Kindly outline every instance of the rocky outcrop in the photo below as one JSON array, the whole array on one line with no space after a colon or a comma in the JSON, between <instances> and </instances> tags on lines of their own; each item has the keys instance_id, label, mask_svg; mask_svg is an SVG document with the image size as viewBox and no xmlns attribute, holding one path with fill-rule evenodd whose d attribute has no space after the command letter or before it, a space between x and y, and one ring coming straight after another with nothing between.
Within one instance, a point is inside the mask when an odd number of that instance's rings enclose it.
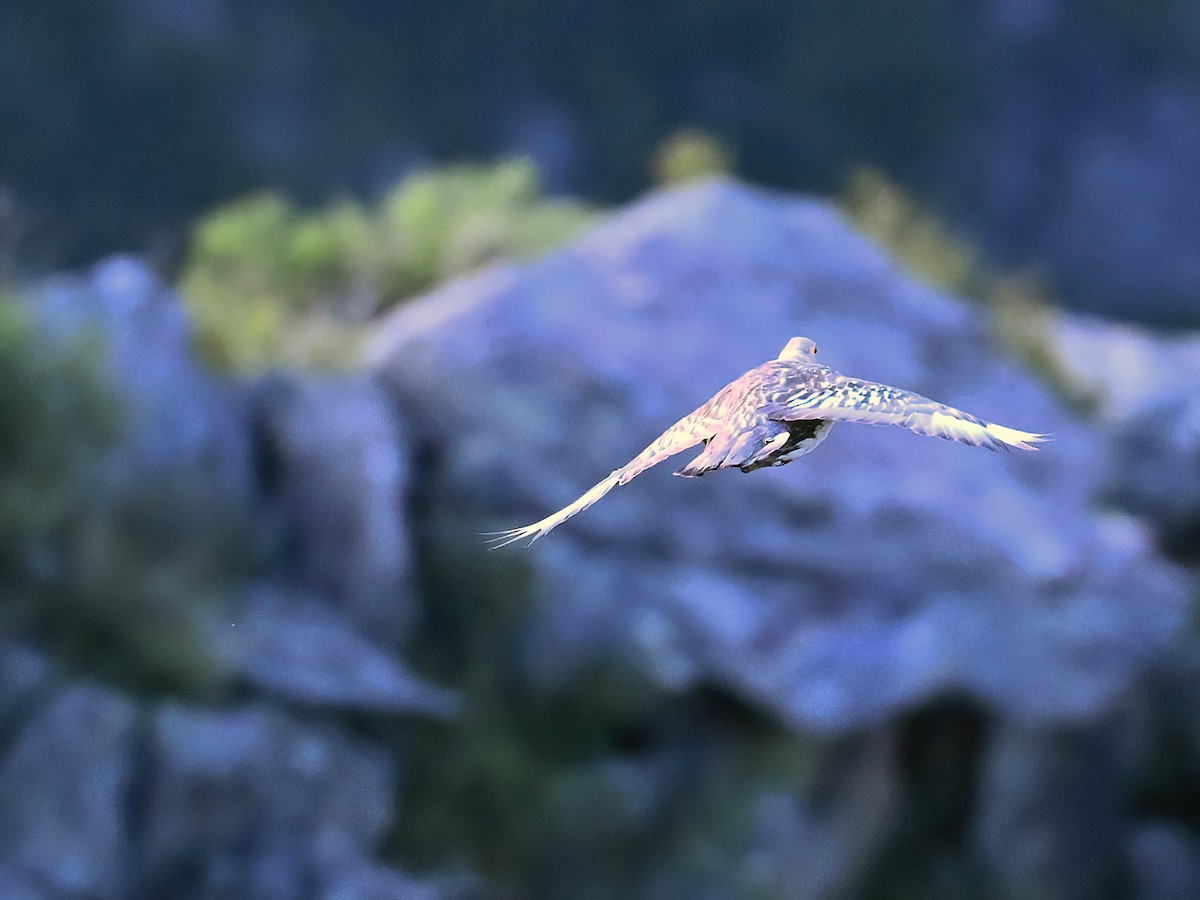
<instances>
[{"instance_id":1,"label":"rocky outcrop","mask_svg":"<svg viewBox=\"0 0 1200 900\"><path fill-rule=\"evenodd\" d=\"M252 586L232 616L231 625L238 629L242 673L248 682L262 691L305 705L341 711L355 710L399 714L418 713L451 719L458 705L455 693L429 685L410 672L402 661L348 623L326 600L265 584Z\"/></svg>"},{"instance_id":2,"label":"rocky outcrop","mask_svg":"<svg viewBox=\"0 0 1200 900\"><path fill-rule=\"evenodd\" d=\"M984 314L914 283L824 205L763 195L718 182L653 197L562 253L524 269L495 270L449 286L395 314L374 340L375 363L409 416L430 462L422 480L434 506L455 509L454 522L437 537L459 546L477 543L476 532L536 519L569 501L742 371L771 356L795 333L816 338L824 361L847 373L905 386L1011 426L1054 433L1054 442L1038 454L992 455L898 431L840 426L816 454L789 468L749 477L724 472L694 483L669 478L666 465L638 479L525 553L541 604L529 666L558 672L615 649L641 659L665 685L717 682L797 727L835 733L877 724L932 697L962 692L1006 716L1069 721L1100 716L1159 653L1182 622L1186 593L1136 520L1118 515L1095 518L1097 441L1038 381L997 352Z\"/></svg>"},{"instance_id":3,"label":"rocky outcrop","mask_svg":"<svg viewBox=\"0 0 1200 900\"><path fill-rule=\"evenodd\" d=\"M131 886L131 851L125 816L126 802L135 774L133 756L137 716L135 704L116 692L88 685L66 688L27 720L0 762L0 805L7 811L0 826L0 856L9 868L55 896L117 897L127 896Z\"/></svg>"},{"instance_id":4,"label":"rocky outcrop","mask_svg":"<svg viewBox=\"0 0 1200 900\"><path fill-rule=\"evenodd\" d=\"M682 895L725 895L768 885L795 897L845 896L881 877L970 892L992 889L1050 897L1100 896L1129 884L1144 893L1191 875L1190 845L1130 819L1122 804L1125 775L1149 751L1126 746L1130 704L1161 702L1145 690L1183 636L1190 584L1159 552L1148 503L1106 503L1128 469L1108 431L1075 416L1053 390L999 351L988 313L919 285L823 204L768 195L718 181L654 196L601 227L571 248L527 267L491 269L451 284L389 317L370 348L375 371L396 397L418 450L414 481L420 566L525 573L533 609L514 645L518 670L542 687L565 684L602 660L622 659L680 702L716 686L807 740L812 767L781 792L762 771L739 782L739 821L757 823L690 877L686 858L664 863L650 883ZM895 430L840 426L820 449L794 466L751 475L723 472L695 482L669 478L669 464L639 477L529 549L510 547L486 557L478 532L525 524L565 505L741 372L774 355L796 333L816 338L825 362L846 372L915 389L993 421L1054 435L1040 453L996 455ZM974 710L947 738L912 715L947 697ZM851 790L837 776L848 736L866 732L882 751L857 755ZM1182 466L1191 444L1150 429L1147 439ZM957 776L906 769L905 754L930 755ZM1146 860L1171 854L1176 871L1155 882ZM1156 371L1178 377L1176 362L1158 357ZM687 738L705 749L723 744L704 733ZM688 766L697 791L707 784L703 767ZM1103 339L1087 358L1104 372ZM886 737L899 719L902 737Z\"/></svg>"},{"instance_id":5,"label":"rocky outcrop","mask_svg":"<svg viewBox=\"0 0 1200 900\"><path fill-rule=\"evenodd\" d=\"M230 573L202 573L229 587L204 642L230 671L208 706L117 690L58 666L29 642L3 636L0 650L0 894L32 897L440 898L461 895L464 883L416 879L379 859L380 847L396 818L399 756L389 743L346 727L345 716L376 730L413 715L450 723L457 712L458 696L418 678L397 651L414 609L405 503L409 461L402 429L388 398L369 378L275 378L247 385L209 373L191 354L189 325L177 298L139 261L121 258L100 265L89 277L56 279L32 293L30 307L45 336L85 343L99 336L105 375L122 408L122 436L88 477L95 491L92 527L104 528L106 504L157 480L189 488L160 494L186 506L155 522L159 529L191 521L182 539L224 526L191 520L211 513L213 496L240 522L253 577L229 585ZM126 610L86 606L98 633ZM154 603L187 605L192 599L159 592ZM159 613L151 603L138 615Z\"/></svg>"},{"instance_id":6,"label":"rocky outcrop","mask_svg":"<svg viewBox=\"0 0 1200 900\"><path fill-rule=\"evenodd\" d=\"M148 724L147 764L140 820L144 836L138 847L138 879L149 895L185 897L275 897L330 896L349 870L363 867L392 820L395 785L391 764L382 750L346 736L335 727L301 724L262 707L215 712L166 705L155 711Z\"/></svg>"},{"instance_id":7,"label":"rocky outcrop","mask_svg":"<svg viewBox=\"0 0 1200 900\"><path fill-rule=\"evenodd\" d=\"M1200 480L1191 475L1200 471L1200 401L1194 387L1200 383L1200 338L1192 334L1157 333L1143 328L1066 315L1052 318L1047 350L1065 376L1094 403L1103 435L1102 495L1108 502L1142 516L1155 525L1166 548L1193 564L1200 558Z\"/></svg>"},{"instance_id":8,"label":"rocky outcrop","mask_svg":"<svg viewBox=\"0 0 1200 900\"><path fill-rule=\"evenodd\" d=\"M289 578L298 578L335 601L362 630L389 644L404 638L413 610L409 544L405 507L408 491L409 445L400 422L386 395L370 378L359 376L322 377L280 374L269 377L253 389L255 430L258 436L262 485L279 531L278 542L284 549L283 566Z\"/></svg>"},{"instance_id":9,"label":"rocky outcrop","mask_svg":"<svg viewBox=\"0 0 1200 900\"><path fill-rule=\"evenodd\" d=\"M44 331L61 339L100 337L109 375L119 392L126 426L124 440L107 462L108 476L125 482L146 479L158 471L187 468L196 473L211 473L221 485L246 497L251 488L250 435L246 425L246 409L237 392L206 371L191 354L191 328L182 306L143 262L129 257L115 257L97 265L88 278L66 277L50 280L34 292L30 305Z\"/></svg>"},{"instance_id":10,"label":"rocky outcrop","mask_svg":"<svg viewBox=\"0 0 1200 900\"><path fill-rule=\"evenodd\" d=\"M1168 803L1132 803L1141 770L1172 783L1195 777L1195 652L1184 624L1192 586L1158 548L1163 534L1186 535L1196 478L1170 485L1138 460L1194 472L1186 378L1195 366L1190 348L1062 319L1048 338L1056 365L1096 400L1096 421L1077 419L1045 385L998 349L987 313L917 284L824 204L716 182L650 197L559 254L525 266L492 268L443 288L380 323L365 372L223 381L192 360L176 299L133 259L45 287L37 311L45 331L66 336L97 327L112 349L108 371L127 407L127 432L96 474L114 494L150 473L203 474L204 490L223 491L251 525L250 556L219 608L219 648L231 676L202 699L102 685L24 635L0 634L0 895L36 897L446 898L471 896L832 897L884 895L1167 896L1197 883L1196 831ZM567 503L734 377L777 352L795 333L816 338L823 360L844 371L909 387L1005 425L1054 434L1040 453L993 454L896 430L840 425L816 453L784 469L683 481L655 468L532 547L485 551L478 532L524 524ZM455 691L429 683L416 672L443 671Z\"/></svg>"}]
</instances>

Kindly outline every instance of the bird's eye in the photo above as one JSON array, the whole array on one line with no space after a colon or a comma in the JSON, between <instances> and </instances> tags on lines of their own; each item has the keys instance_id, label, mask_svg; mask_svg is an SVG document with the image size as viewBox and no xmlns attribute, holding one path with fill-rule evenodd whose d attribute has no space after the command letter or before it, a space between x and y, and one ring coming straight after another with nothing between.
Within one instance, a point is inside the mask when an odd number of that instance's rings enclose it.
<instances>
[{"instance_id":1,"label":"bird's eye","mask_svg":"<svg viewBox=\"0 0 1200 900\"><path fill-rule=\"evenodd\" d=\"M812 349L813 356L814 355L816 355L818 351L817 347L815 345Z\"/></svg>"}]
</instances>

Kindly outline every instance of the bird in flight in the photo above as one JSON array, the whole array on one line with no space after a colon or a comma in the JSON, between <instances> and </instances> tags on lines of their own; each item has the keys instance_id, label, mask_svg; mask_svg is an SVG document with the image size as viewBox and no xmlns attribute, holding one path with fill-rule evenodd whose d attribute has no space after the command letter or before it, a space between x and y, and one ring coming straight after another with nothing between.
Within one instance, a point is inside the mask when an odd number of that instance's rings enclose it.
<instances>
[{"instance_id":1,"label":"bird in flight","mask_svg":"<svg viewBox=\"0 0 1200 900\"><path fill-rule=\"evenodd\" d=\"M843 375L812 360L818 350L811 338L797 337L790 340L776 359L769 360L728 384L698 409L676 422L636 457L607 476L568 506L528 526L484 535L493 549L527 538L531 543L600 500L614 487L625 484L649 468L701 443L704 450L674 474L693 478L718 469L737 468L746 473L760 468L784 465L816 449L837 422L903 426L915 432L995 450L1013 447L1030 451L1048 436L988 423L965 412L902 389Z\"/></svg>"}]
</instances>

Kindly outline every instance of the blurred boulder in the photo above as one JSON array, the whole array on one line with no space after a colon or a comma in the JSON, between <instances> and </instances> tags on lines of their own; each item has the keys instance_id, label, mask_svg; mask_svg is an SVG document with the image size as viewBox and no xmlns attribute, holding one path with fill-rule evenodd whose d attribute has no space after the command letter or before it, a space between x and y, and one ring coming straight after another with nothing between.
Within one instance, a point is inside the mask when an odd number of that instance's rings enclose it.
<instances>
[{"instance_id":1,"label":"blurred boulder","mask_svg":"<svg viewBox=\"0 0 1200 900\"><path fill-rule=\"evenodd\" d=\"M243 646L242 671L249 682L259 689L288 700L336 710L358 710L396 714L413 713L452 717L457 705L455 693L429 685L409 672L401 660L358 631L334 605L317 598L262 585L250 588L233 621Z\"/></svg>"},{"instance_id":2,"label":"blurred boulder","mask_svg":"<svg viewBox=\"0 0 1200 900\"><path fill-rule=\"evenodd\" d=\"M1167 550L1193 563L1200 558L1200 403L1195 386L1200 383L1200 336L1195 333L1172 334L1064 314L1055 318L1048 339L1048 351L1075 390L1085 393L1093 402L1104 433L1101 493L1109 502L1148 518L1160 532Z\"/></svg>"},{"instance_id":3,"label":"blurred boulder","mask_svg":"<svg viewBox=\"0 0 1200 900\"><path fill-rule=\"evenodd\" d=\"M137 871L143 895L185 898L245 897L290 899L323 896L323 884L345 878L347 869L365 866L392 819L396 780L392 765L385 753L328 725L300 723L267 708L252 707L222 712L165 705L153 715L149 731Z\"/></svg>"},{"instance_id":4,"label":"blurred boulder","mask_svg":"<svg viewBox=\"0 0 1200 900\"><path fill-rule=\"evenodd\" d=\"M321 895L322 900L473 900L490 896L477 879L470 877L454 877L431 879L419 879L393 869L382 866L360 865L331 880L325 887Z\"/></svg>"},{"instance_id":5,"label":"blurred boulder","mask_svg":"<svg viewBox=\"0 0 1200 900\"><path fill-rule=\"evenodd\" d=\"M407 489L407 444L390 399L368 377L272 378L247 386L214 375L192 357L190 328L177 298L139 261L119 257L97 267L88 277L54 279L31 291L28 302L44 332L63 341L96 342L124 415L123 438L88 475L89 523L159 555L137 556L113 578L113 595L124 600L144 577L167 602L186 610L213 601L200 646L227 661L234 677L203 697L219 704L238 698L254 705L204 709L168 703L139 714L148 700L85 683L61 687L67 666L13 637L0 637L0 894L17 896L317 898L350 896L451 897L455 885L421 881L383 865L376 855L395 814L396 759L381 740L364 738L338 720L345 714L453 716L458 698L415 677L396 653L413 609L404 503ZM149 652L176 657L173 622L158 605L145 604L128 615L161 627L147 641ZM177 562L226 531L251 550L206 555L172 582ZM83 605L78 644L108 646L101 626L110 609ZM136 664L116 649L121 673ZM120 515L135 498L139 517ZM157 476L175 490L155 490Z\"/></svg>"},{"instance_id":6,"label":"blurred boulder","mask_svg":"<svg viewBox=\"0 0 1200 900\"><path fill-rule=\"evenodd\" d=\"M57 900L63 895L57 890L42 883L32 875L19 873L13 870L0 865L0 895L9 900Z\"/></svg>"},{"instance_id":7,"label":"blurred boulder","mask_svg":"<svg viewBox=\"0 0 1200 900\"><path fill-rule=\"evenodd\" d=\"M0 868L7 869L26 882L46 889L48 896L119 898L128 896L132 860L128 825L130 788L136 772L136 710L131 701L114 691L83 683L63 691L31 715L6 749L0 764Z\"/></svg>"},{"instance_id":8,"label":"blurred boulder","mask_svg":"<svg viewBox=\"0 0 1200 900\"><path fill-rule=\"evenodd\" d=\"M112 690L82 683L52 694L50 665L30 651L9 647L1 658L12 700L3 711L5 751L0 760L0 895L7 897L199 897L312 898L358 896L436 898L464 896L460 883L423 882L381 865L374 857L394 814L396 783L393 758L382 748L329 723L301 722L267 706L208 711L168 703L153 713L144 727L135 702ZM345 665L350 683L310 688L316 676L296 673L296 660L265 677L302 682L273 690L290 697L307 689L327 692L312 702L326 707L445 714L452 699L393 667L367 643L341 648L338 626L319 620L320 634L296 635L313 618L300 612L300 626L272 618L281 640L298 640L297 648L319 657L312 670L330 677L331 664ZM357 670L374 693L352 682ZM356 658L319 648L323 641Z\"/></svg>"},{"instance_id":9,"label":"blurred boulder","mask_svg":"<svg viewBox=\"0 0 1200 900\"><path fill-rule=\"evenodd\" d=\"M37 702L43 699L56 683L54 666L46 656L28 644L0 635L0 741L7 740L10 731L36 708Z\"/></svg>"},{"instance_id":10,"label":"blurred boulder","mask_svg":"<svg viewBox=\"0 0 1200 900\"><path fill-rule=\"evenodd\" d=\"M1137 900L1184 900L1200 896L1200 837L1178 824L1165 820L1149 820L1137 824L1127 839L1127 857L1132 876L1132 896Z\"/></svg>"},{"instance_id":11,"label":"blurred boulder","mask_svg":"<svg viewBox=\"0 0 1200 900\"><path fill-rule=\"evenodd\" d=\"M222 383L198 364L191 354L191 329L177 294L166 288L148 266L133 257L113 257L97 265L87 277L62 277L44 282L32 295L30 305L45 332L66 339L100 336L111 377L124 403L126 439L108 461L109 474L119 481L142 479L158 471L189 467L213 475L224 488L243 493L249 489L249 445L244 404L230 385Z\"/></svg>"},{"instance_id":12,"label":"blurred boulder","mask_svg":"<svg viewBox=\"0 0 1200 900\"><path fill-rule=\"evenodd\" d=\"M1081 728L1051 728L1006 722L998 727L985 754L978 788L976 838L979 854L1015 896L1034 898L1097 898L1122 896L1124 822L1120 792L1122 761L1119 730L1109 722Z\"/></svg>"},{"instance_id":13,"label":"blurred boulder","mask_svg":"<svg viewBox=\"0 0 1200 900\"><path fill-rule=\"evenodd\" d=\"M409 547L404 515L409 463L407 441L390 400L375 382L365 376L271 376L255 388L254 403L262 488L275 499L288 576L302 579L313 588L336 599L361 628L383 642L397 642L404 634L412 614L413 601L409 576Z\"/></svg>"},{"instance_id":14,"label":"blurred boulder","mask_svg":"<svg viewBox=\"0 0 1200 900\"><path fill-rule=\"evenodd\" d=\"M799 465L747 476L725 471L696 482L670 478L670 463L643 475L528 550L499 551L532 571L538 610L524 646L527 670L548 683L613 650L628 654L670 689L714 681L797 727L835 733L871 726L934 696L961 692L1006 715L1032 720L1080 721L1099 717L1159 653L1182 623L1186 596L1175 572L1157 556L1144 529L1130 517L1093 515L1098 453L1094 433L1071 416L1045 387L997 351L985 313L916 283L823 203L778 197L717 181L661 193L629 209L563 252L526 267L495 268L453 283L395 313L382 324L370 350L375 367L400 404L422 453L412 480L428 516L417 525L419 543L430 556L482 552L478 532L524 524L565 505L744 370L772 357L797 333L815 338L825 362L846 373L901 385L1012 427L1053 433L1055 440L1039 453L993 454L892 429L843 426Z\"/></svg>"},{"instance_id":15,"label":"blurred boulder","mask_svg":"<svg viewBox=\"0 0 1200 900\"><path fill-rule=\"evenodd\" d=\"M880 729L861 738L837 744L837 766L824 778L807 803L791 791L765 792L756 799L753 826L756 846L766 849L759 858L760 874L775 895L814 898L850 896L860 884L864 870L868 869L897 822L899 779L895 770L894 735L887 729Z\"/></svg>"}]
</instances>

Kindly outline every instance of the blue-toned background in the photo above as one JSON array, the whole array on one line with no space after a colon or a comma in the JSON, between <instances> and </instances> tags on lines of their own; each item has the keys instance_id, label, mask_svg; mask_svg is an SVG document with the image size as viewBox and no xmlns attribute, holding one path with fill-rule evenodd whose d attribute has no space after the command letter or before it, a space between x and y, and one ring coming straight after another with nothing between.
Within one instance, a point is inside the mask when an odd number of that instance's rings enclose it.
<instances>
[{"instance_id":1,"label":"blue-toned background","mask_svg":"<svg viewBox=\"0 0 1200 900\"><path fill-rule=\"evenodd\" d=\"M681 128L699 128L719 139L735 158L738 172L754 182L825 194L841 191L857 166L874 165L905 185L1004 268L1033 266L1055 281L1069 305L1169 323L1196 324L1200 252L1200 207L1194 161L1200 153L1200 13L1186 0L1131 4L1101 0L953 0L696 3L677 0L548 3L535 0L323 3L128 0L97 4L9 4L0 31L0 181L30 239L26 252L44 264L78 263L115 250L151 251L165 262L176 257L188 220L223 200L269 185L309 203L343 195L375 197L415 165L529 155L549 189L607 203L627 201L653 182L655 150Z\"/></svg>"},{"instance_id":2,"label":"blue-toned background","mask_svg":"<svg viewBox=\"0 0 1200 900\"><path fill-rule=\"evenodd\" d=\"M1189 2L683 2L127 2L0 7L0 898L210 898L1140 898L1200 897L1200 642L1194 625L1200 526L1200 8ZM1052 435L1038 452L995 453L890 428L839 425L816 452L783 469L672 479L686 455L643 474L532 546L486 551L479 533L525 525L567 504L721 387L801 334L816 339L823 364L926 394L996 423Z\"/></svg>"}]
</instances>

